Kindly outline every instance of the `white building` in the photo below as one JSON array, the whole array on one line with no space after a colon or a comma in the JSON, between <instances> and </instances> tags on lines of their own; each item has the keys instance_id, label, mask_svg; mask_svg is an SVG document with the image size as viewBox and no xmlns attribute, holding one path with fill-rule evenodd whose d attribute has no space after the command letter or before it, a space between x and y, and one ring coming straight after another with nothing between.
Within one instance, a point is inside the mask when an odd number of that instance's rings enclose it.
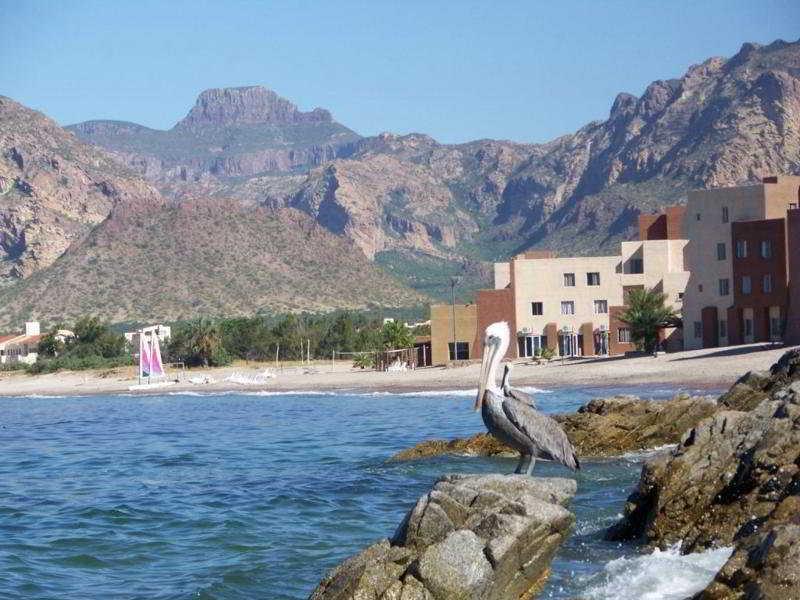
<instances>
[{"instance_id":1,"label":"white building","mask_svg":"<svg viewBox=\"0 0 800 600\"><path fill-rule=\"evenodd\" d=\"M25 332L21 334L12 334L0 336L0 364L22 363L29 364L35 363L38 357L38 345L42 336L40 332L40 326L39 322L33 321L25 323Z\"/></svg>"}]
</instances>

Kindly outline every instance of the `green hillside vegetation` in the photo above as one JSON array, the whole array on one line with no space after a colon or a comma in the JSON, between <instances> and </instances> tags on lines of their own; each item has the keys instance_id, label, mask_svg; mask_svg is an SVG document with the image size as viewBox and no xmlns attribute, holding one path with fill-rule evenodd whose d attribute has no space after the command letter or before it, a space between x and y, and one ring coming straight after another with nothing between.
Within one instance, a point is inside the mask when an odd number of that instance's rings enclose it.
<instances>
[{"instance_id":1,"label":"green hillside vegetation","mask_svg":"<svg viewBox=\"0 0 800 600\"><path fill-rule=\"evenodd\" d=\"M0 316L0 325L10 325L34 318L52 324L90 313L112 322L129 321L141 322L187 320L203 315L214 317L302 311L328 311L335 308L366 308L372 305L391 306L415 306L428 300L380 270L345 240L326 231L303 214L290 208L276 211L249 210L221 201L194 201L175 206L134 209L117 206L111 216L88 237L46 269L0 292L0 305L6 307Z\"/></svg>"}]
</instances>

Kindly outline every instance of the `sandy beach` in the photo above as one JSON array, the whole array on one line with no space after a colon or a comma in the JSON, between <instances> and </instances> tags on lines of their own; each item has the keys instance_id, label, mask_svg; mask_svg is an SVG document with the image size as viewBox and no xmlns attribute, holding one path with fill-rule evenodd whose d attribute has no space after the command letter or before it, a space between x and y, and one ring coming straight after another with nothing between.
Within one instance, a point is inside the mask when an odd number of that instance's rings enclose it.
<instances>
[{"instance_id":1,"label":"sandy beach","mask_svg":"<svg viewBox=\"0 0 800 600\"><path fill-rule=\"evenodd\" d=\"M788 348L754 345L680 352L653 357L619 358L595 358L555 361L540 366L524 360L514 362L513 379L515 385L540 387L645 385L656 384L689 388L726 388L748 370L768 369ZM389 391L404 392L474 388L479 369L478 363L449 368L433 367L403 372L379 372L355 369L347 362L316 361L310 365L295 365L276 367L271 363L238 363L229 367L168 372L180 382L167 388L152 388L151 393L189 390L207 392L235 390L316 391ZM129 393L129 386L137 383L135 367L117 369L57 373L33 376L17 372L0 373L0 396L79 395ZM254 386L226 379L243 380L263 372L267 369L276 376ZM192 383L207 378L213 383Z\"/></svg>"}]
</instances>

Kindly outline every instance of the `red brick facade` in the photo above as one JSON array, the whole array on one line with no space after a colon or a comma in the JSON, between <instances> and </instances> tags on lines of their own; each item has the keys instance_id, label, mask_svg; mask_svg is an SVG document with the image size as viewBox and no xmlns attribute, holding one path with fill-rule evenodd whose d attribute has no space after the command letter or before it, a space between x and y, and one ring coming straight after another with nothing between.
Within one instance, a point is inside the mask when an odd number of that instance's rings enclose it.
<instances>
[{"instance_id":1,"label":"red brick facade","mask_svg":"<svg viewBox=\"0 0 800 600\"><path fill-rule=\"evenodd\" d=\"M610 325L609 338L609 354L613 355L622 354L635 350L635 345L631 342L621 342L619 339L619 329L629 327L619 319L620 315L626 310L626 306L613 306L609 308L609 321Z\"/></svg>"},{"instance_id":2,"label":"red brick facade","mask_svg":"<svg viewBox=\"0 0 800 600\"><path fill-rule=\"evenodd\" d=\"M730 283L733 299L733 308L738 311L735 324L738 329L728 328L730 332L736 340L749 341L743 328L745 322L744 309L752 309L752 342L770 341L770 308L779 309L781 321L786 316L788 299L786 237L786 219L769 219L755 221L738 222L732 223L732 265L733 279ZM749 292L745 288L745 278L749 280ZM780 329L773 335L780 335Z\"/></svg>"},{"instance_id":3,"label":"red brick facade","mask_svg":"<svg viewBox=\"0 0 800 600\"><path fill-rule=\"evenodd\" d=\"M787 212L787 227L786 231L788 252L789 294L789 307L787 312L785 340L788 345L800 345L800 209L794 209Z\"/></svg>"},{"instance_id":4,"label":"red brick facade","mask_svg":"<svg viewBox=\"0 0 800 600\"><path fill-rule=\"evenodd\" d=\"M652 240L682 239L682 225L685 212L685 206L671 206L665 208L664 213L649 215L639 215L639 240Z\"/></svg>"},{"instance_id":5,"label":"red brick facade","mask_svg":"<svg viewBox=\"0 0 800 600\"><path fill-rule=\"evenodd\" d=\"M477 308L477 326L473 357L478 358L482 357L482 337L486 328L491 324L498 321L507 321L511 334L511 342L505 357L508 359L516 358L517 354L515 311L514 290L513 286L501 289L478 290L476 298Z\"/></svg>"}]
</instances>

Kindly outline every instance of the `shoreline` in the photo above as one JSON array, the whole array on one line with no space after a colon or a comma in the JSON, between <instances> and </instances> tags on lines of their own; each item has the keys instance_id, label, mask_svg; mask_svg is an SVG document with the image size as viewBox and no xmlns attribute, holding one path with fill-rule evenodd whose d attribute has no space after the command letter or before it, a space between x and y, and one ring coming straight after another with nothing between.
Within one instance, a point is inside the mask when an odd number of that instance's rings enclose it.
<instances>
[{"instance_id":1,"label":"shoreline","mask_svg":"<svg viewBox=\"0 0 800 600\"><path fill-rule=\"evenodd\" d=\"M33 375L16 372L0 373L0 397L127 395L157 395L174 392L223 393L249 392L288 393L318 392L361 393L367 392L412 393L474 390L480 366L476 363L451 368L430 367L404 372L380 372L354 369L347 363L331 366L330 361L319 361L306 366L290 366L276 370L271 363L238 363L228 367L190 370L182 373L182 381L172 386L130 391L128 387L137 383L135 367ZM647 356L630 358L610 357L557 360L545 365L534 365L521 358L513 362L512 381L514 386L549 388L589 387L600 388L658 386L702 391L726 389L747 371L768 369L788 348L757 344L751 345L663 354L656 358ZM257 384L241 384L224 379L236 374L248 377L261 373L266 369L274 373L276 377ZM212 378L215 383L193 384L187 380L191 378Z\"/></svg>"}]
</instances>

